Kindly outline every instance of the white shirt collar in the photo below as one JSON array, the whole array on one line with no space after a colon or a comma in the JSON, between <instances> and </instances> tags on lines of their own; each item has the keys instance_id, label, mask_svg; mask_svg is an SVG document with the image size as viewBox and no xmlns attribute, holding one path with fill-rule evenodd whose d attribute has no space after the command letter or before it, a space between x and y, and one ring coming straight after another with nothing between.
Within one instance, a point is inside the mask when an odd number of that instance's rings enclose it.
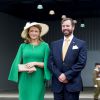
<instances>
[{"instance_id":1,"label":"white shirt collar","mask_svg":"<svg viewBox=\"0 0 100 100\"><path fill-rule=\"evenodd\" d=\"M72 34L68 37L70 41L73 39L74 35ZM64 41L65 41L67 37L64 36Z\"/></svg>"}]
</instances>

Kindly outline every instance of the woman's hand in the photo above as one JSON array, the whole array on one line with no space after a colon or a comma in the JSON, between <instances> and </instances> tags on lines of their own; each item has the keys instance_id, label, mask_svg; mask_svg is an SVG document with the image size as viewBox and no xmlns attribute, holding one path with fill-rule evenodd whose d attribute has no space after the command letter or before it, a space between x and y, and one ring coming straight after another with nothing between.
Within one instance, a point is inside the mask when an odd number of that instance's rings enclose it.
<instances>
[{"instance_id":1,"label":"woman's hand","mask_svg":"<svg viewBox=\"0 0 100 100\"><path fill-rule=\"evenodd\" d=\"M25 63L25 67L28 69L28 73L32 73L32 72L36 71L35 64L34 62L30 62L26 64Z\"/></svg>"},{"instance_id":2,"label":"woman's hand","mask_svg":"<svg viewBox=\"0 0 100 100\"><path fill-rule=\"evenodd\" d=\"M33 72L37 70L35 69L37 68L33 67L28 69L28 73L32 73Z\"/></svg>"},{"instance_id":3,"label":"woman's hand","mask_svg":"<svg viewBox=\"0 0 100 100\"><path fill-rule=\"evenodd\" d=\"M32 68L30 67L36 66L42 68L44 68L44 62L30 62L26 64L25 64L27 68Z\"/></svg>"},{"instance_id":4,"label":"woman's hand","mask_svg":"<svg viewBox=\"0 0 100 100\"><path fill-rule=\"evenodd\" d=\"M30 68L29 69L35 66L34 62L30 62L26 64L25 63L26 68Z\"/></svg>"}]
</instances>

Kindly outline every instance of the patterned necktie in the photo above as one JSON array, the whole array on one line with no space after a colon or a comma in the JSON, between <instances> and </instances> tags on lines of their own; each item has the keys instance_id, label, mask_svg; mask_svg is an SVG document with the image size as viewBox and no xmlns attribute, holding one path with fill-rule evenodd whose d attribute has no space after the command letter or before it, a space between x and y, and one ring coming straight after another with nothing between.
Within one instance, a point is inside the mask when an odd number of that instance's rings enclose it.
<instances>
[{"instance_id":1,"label":"patterned necktie","mask_svg":"<svg viewBox=\"0 0 100 100\"><path fill-rule=\"evenodd\" d=\"M65 39L62 50L62 58L64 62L65 56L66 54L69 46L69 42L70 40L69 39Z\"/></svg>"}]
</instances>

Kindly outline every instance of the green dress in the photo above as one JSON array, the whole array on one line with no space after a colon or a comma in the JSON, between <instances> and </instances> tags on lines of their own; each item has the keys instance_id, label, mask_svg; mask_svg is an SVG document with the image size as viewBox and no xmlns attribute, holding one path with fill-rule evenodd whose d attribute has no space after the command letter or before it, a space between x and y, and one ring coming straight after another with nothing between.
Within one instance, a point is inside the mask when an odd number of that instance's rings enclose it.
<instances>
[{"instance_id":1,"label":"green dress","mask_svg":"<svg viewBox=\"0 0 100 100\"><path fill-rule=\"evenodd\" d=\"M18 82L19 98L19 100L44 100L45 86L45 80L50 80L50 78L51 76L49 71L47 67L48 58L50 50L48 44L45 42L41 42L38 46L30 44L22 43L20 46L16 56L12 64L10 72L8 79L9 80L16 82ZM37 71L32 73L24 72L18 72L18 63L19 65L22 61L23 63L24 64L30 62L44 62L44 68L36 67Z\"/></svg>"}]
</instances>

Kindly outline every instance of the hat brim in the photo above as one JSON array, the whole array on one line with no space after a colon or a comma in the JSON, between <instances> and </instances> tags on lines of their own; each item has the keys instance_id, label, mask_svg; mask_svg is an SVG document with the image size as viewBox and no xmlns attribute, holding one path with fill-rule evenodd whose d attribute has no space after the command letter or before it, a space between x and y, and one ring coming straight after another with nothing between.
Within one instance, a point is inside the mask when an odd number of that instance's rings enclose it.
<instances>
[{"instance_id":1,"label":"hat brim","mask_svg":"<svg viewBox=\"0 0 100 100\"><path fill-rule=\"evenodd\" d=\"M40 36L42 37L43 35L44 37L45 33L46 35L49 30L49 26L47 24L34 22L32 23L28 24L30 25L25 26L23 32L22 30L21 36L22 38L26 38L26 37L28 33L28 29L33 26L36 25L42 26L40 27L42 28Z\"/></svg>"}]
</instances>

